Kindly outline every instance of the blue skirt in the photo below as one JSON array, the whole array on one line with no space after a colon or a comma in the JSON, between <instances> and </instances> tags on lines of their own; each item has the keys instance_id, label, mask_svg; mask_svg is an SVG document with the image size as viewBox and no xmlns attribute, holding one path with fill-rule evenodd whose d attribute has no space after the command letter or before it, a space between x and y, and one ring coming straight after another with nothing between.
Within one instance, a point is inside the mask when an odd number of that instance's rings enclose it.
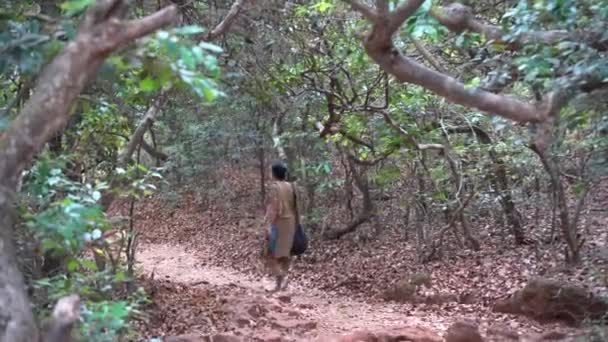
<instances>
[{"instance_id":1,"label":"blue skirt","mask_svg":"<svg viewBox=\"0 0 608 342\"><path fill-rule=\"evenodd\" d=\"M276 249L277 238L278 236L278 230L276 226L275 225L271 225L271 230L268 243L268 249L269 255L274 256L274 253Z\"/></svg>"}]
</instances>

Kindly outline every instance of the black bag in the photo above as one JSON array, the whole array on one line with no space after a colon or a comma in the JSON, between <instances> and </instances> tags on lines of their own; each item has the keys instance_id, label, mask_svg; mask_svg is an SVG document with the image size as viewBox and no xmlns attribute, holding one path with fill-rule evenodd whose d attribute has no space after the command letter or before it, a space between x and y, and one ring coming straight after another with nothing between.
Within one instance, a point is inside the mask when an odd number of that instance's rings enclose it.
<instances>
[{"instance_id":1,"label":"black bag","mask_svg":"<svg viewBox=\"0 0 608 342\"><path fill-rule=\"evenodd\" d=\"M302 255L306 251L308 247L308 239L300 220L298 209L296 190L292 182L292 188L294 199L295 210L296 220L296 228L292 247L291 251L291 255L296 256Z\"/></svg>"},{"instance_id":2,"label":"black bag","mask_svg":"<svg viewBox=\"0 0 608 342\"><path fill-rule=\"evenodd\" d=\"M291 255L296 256L302 255L307 249L308 245L308 239L301 224L297 224L296 226L296 230L294 235L294 239L291 251Z\"/></svg>"}]
</instances>

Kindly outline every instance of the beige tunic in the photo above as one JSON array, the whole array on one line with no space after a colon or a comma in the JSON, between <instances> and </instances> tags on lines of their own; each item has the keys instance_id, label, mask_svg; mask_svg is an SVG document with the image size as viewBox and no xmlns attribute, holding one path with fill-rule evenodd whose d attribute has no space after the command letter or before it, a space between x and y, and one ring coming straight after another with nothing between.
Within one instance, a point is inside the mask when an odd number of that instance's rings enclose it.
<instances>
[{"instance_id":1,"label":"beige tunic","mask_svg":"<svg viewBox=\"0 0 608 342\"><path fill-rule=\"evenodd\" d=\"M292 186L290 183L282 181L277 181L272 186L272 190L271 194L272 198L276 198L278 202L277 215L277 219L275 223L278 233L274 258L289 257L293 243L296 225L295 200Z\"/></svg>"}]
</instances>

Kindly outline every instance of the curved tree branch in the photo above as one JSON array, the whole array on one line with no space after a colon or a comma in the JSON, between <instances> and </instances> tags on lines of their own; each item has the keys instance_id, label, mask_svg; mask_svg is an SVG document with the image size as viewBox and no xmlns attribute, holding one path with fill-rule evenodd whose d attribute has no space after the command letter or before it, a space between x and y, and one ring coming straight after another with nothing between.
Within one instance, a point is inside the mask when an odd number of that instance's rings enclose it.
<instances>
[{"instance_id":1,"label":"curved tree branch","mask_svg":"<svg viewBox=\"0 0 608 342\"><path fill-rule=\"evenodd\" d=\"M221 35L226 33L238 15L242 8L245 0L235 0L230 9L222 21L212 30L205 36L204 35L204 40L209 41L214 39Z\"/></svg>"},{"instance_id":2,"label":"curved tree branch","mask_svg":"<svg viewBox=\"0 0 608 342\"><path fill-rule=\"evenodd\" d=\"M429 63L438 71L442 73L447 74L447 72L441 65L437 60L426 48L419 40L413 37L410 37L410 39L416 48Z\"/></svg>"},{"instance_id":3,"label":"curved tree branch","mask_svg":"<svg viewBox=\"0 0 608 342\"><path fill-rule=\"evenodd\" d=\"M166 161L169 157L167 154L155 148L149 144L143 139L142 138L141 145L141 146L145 152L149 154L151 156L161 161Z\"/></svg>"},{"instance_id":4,"label":"curved tree branch","mask_svg":"<svg viewBox=\"0 0 608 342\"><path fill-rule=\"evenodd\" d=\"M162 92L156 102L149 107L144 116L130 138L126 146L118 157L116 167L124 168L129 162L135 151L142 143L145 132L151 127L159 113L161 112L160 107L166 98L166 92ZM119 178L114 177L110 182L110 188L108 191L104 192L100 200L101 205L106 211L115 199L115 194L112 190L120 185L121 181Z\"/></svg>"},{"instance_id":5,"label":"curved tree branch","mask_svg":"<svg viewBox=\"0 0 608 342\"><path fill-rule=\"evenodd\" d=\"M565 102L561 94L551 93L547 94L540 103L528 103L512 97L496 94L475 88L467 88L464 84L449 76L433 70L406 57L393 45L392 35L415 10L422 4L423 0L408 0L396 10L390 14L387 20L373 22L373 29L364 41L364 46L368 55L386 72L392 75L399 81L417 84L454 103L478 109L491 115L498 115L519 122L542 122L559 111Z\"/></svg>"},{"instance_id":6,"label":"curved tree branch","mask_svg":"<svg viewBox=\"0 0 608 342\"><path fill-rule=\"evenodd\" d=\"M439 22L453 32L458 33L468 30L484 35L489 40L507 44L508 47L515 50L526 44L554 44L564 40L586 40L591 45L600 50L606 49L605 42L601 42L601 36L594 33L577 31L556 30L542 31L531 31L513 38L513 40L505 40L505 34L499 26L486 23L474 17L472 9L468 6L455 2L443 7L436 7L431 10L429 14Z\"/></svg>"}]
</instances>

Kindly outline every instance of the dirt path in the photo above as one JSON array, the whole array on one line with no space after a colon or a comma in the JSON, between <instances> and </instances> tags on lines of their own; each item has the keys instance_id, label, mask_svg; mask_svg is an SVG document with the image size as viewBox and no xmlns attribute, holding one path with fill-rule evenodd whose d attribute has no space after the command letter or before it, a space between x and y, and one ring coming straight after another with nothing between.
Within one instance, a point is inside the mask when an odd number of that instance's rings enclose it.
<instances>
[{"instance_id":1,"label":"dirt path","mask_svg":"<svg viewBox=\"0 0 608 342\"><path fill-rule=\"evenodd\" d=\"M210 286L225 288L227 295L238 293L236 307L246 305L262 307L262 311L268 312L271 327L310 338L323 335L363 329L375 330L403 326L415 326L428 327L435 331L446 331L448 324L440 317L434 317L427 312L419 313L407 306L387 303L381 304L372 304L341 297L332 296L316 289L302 288L292 283L286 292L269 296L265 290L273 285L269 279L255 279L251 276L230 271L206 264L204 252L198 251L187 251L183 247L166 244L149 244L140 246L137 259L139 264L140 271L147 275L154 274L155 279L161 279L189 287ZM245 320L253 320L250 309ZM294 315L300 323L296 324L293 319ZM235 321L242 321L243 317L237 317Z\"/></svg>"}]
</instances>

